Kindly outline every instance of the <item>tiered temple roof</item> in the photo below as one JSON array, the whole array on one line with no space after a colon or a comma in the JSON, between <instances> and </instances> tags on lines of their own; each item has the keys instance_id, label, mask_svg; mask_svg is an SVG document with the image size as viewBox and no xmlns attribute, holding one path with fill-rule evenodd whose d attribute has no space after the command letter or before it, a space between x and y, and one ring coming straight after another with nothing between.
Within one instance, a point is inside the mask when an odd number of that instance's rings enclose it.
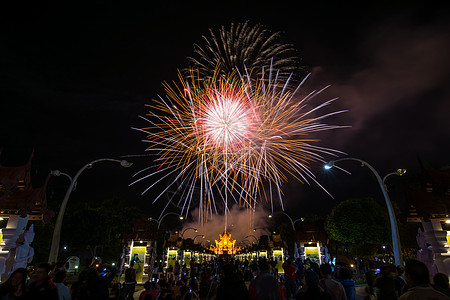
<instances>
[{"instance_id":1,"label":"tiered temple roof","mask_svg":"<svg viewBox=\"0 0 450 300\"><path fill-rule=\"evenodd\" d=\"M0 217L8 217L11 215L19 215L24 217L28 214L30 219L41 219L48 222L54 215L53 211L48 210L47 205L46 194L47 184L50 177L50 173L46 178L45 182L41 187L33 188L31 180L31 162L35 153L31 153L30 157L27 163L21 166L6 166L0 165ZM2 152L0 148L0 157Z\"/></svg>"},{"instance_id":2,"label":"tiered temple roof","mask_svg":"<svg viewBox=\"0 0 450 300\"><path fill-rule=\"evenodd\" d=\"M241 250L240 247L235 247L235 244L236 240L231 239L231 234L227 233L226 228L226 226L223 233L218 235L220 236L219 240L215 240L216 245L215 247L211 247L210 250L219 255L226 254L234 254L238 251Z\"/></svg>"},{"instance_id":3,"label":"tiered temple roof","mask_svg":"<svg viewBox=\"0 0 450 300\"><path fill-rule=\"evenodd\" d=\"M450 215L450 167L434 170L426 167L421 163L420 185L415 188L405 188L405 192L406 208L408 211L407 221L412 222L419 222L423 219L449 219Z\"/></svg>"}]
</instances>

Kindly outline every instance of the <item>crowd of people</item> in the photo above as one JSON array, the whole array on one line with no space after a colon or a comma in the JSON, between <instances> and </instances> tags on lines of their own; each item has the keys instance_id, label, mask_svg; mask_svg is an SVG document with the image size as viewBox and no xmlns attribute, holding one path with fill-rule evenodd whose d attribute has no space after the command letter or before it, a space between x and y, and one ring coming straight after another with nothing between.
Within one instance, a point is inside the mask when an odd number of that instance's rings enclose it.
<instances>
[{"instance_id":1,"label":"crowd of people","mask_svg":"<svg viewBox=\"0 0 450 300\"><path fill-rule=\"evenodd\" d=\"M307 300L311 299L326 300L355 300L355 283L351 269L344 266L332 266L326 263L319 265L315 262L298 260L292 261L288 259L282 263L283 273L278 275L278 262L271 260L261 259L249 262L231 259L225 260L220 259L202 263L191 262L190 268L178 263L162 272L155 272L144 285L144 291L140 292L139 300L188 300L192 299L207 300L239 299L262 300L279 300L290 299ZM68 285L66 281L66 271L62 268L57 268L47 264L40 264L32 273L22 268L16 269L0 287L0 300L28 299L65 300L104 300L108 299L131 300L135 296L136 274L131 266L125 270L125 282L119 283L115 269L108 268L103 265L95 265L79 273L78 280ZM407 262L405 266L392 267L386 266L381 268L379 274L375 274L373 270L366 273L365 300L391 300L432 299L436 300L450 299L449 279L446 274L437 273L431 279L427 266L419 261L413 260Z\"/></svg>"},{"instance_id":2,"label":"crowd of people","mask_svg":"<svg viewBox=\"0 0 450 300\"><path fill-rule=\"evenodd\" d=\"M206 262L202 264L193 263L190 269L177 264L169 273L161 273L145 284L145 290L141 295L140 300L155 299L199 299L203 300L218 299L249 299L253 300L286 299L293 299L306 300L312 299L343 300L354 300L356 296L356 282L351 268L344 266L332 266L326 263L319 265L313 262L299 259L292 261L288 259L283 263L283 275L278 275L278 264L271 260L260 259L252 262L235 260ZM382 267L378 275L373 269L365 274L366 286L364 296L365 300L383 300L398 299L402 300L419 299L449 299L450 293L448 276L441 273L434 275L432 279L425 264L415 259L407 262L405 267L399 266L397 268L388 266Z\"/></svg>"},{"instance_id":3,"label":"crowd of people","mask_svg":"<svg viewBox=\"0 0 450 300\"><path fill-rule=\"evenodd\" d=\"M46 263L42 263L34 269L29 269L19 268L13 271L5 282L0 285L0 300L97 300L110 299L110 292L114 277L116 276L114 269L109 269L104 274L98 266L92 266L80 273L77 281L69 285L67 282L67 273L62 266L57 266Z\"/></svg>"}]
</instances>

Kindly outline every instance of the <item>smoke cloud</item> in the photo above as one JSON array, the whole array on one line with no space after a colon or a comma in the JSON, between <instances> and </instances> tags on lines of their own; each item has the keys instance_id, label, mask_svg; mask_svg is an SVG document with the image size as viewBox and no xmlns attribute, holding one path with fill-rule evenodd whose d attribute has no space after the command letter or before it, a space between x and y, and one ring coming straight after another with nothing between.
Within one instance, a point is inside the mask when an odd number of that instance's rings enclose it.
<instances>
[{"instance_id":1,"label":"smoke cloud","mask_svg":"<svg viewBox=\"0 0 450 300\"><path fill-rule=\"evenodd\" d=\"M257 208L256 211L240 208L236 205L230 208L230 213L228 216L227 232L231 234L231 238L236 240L236 247L241 242L247 239L249 242L246 243L256 242L255 238L259 239L261 235L265 235L269 234L271 225L268 218L269 212L265 211L261 208ZM219 234L224 233L225 219L224 215L215 215L203 225L200 224L196 221L190 223L184 224L182 231L186 230L183 236L185 238L195 238L195 243L203 243L203 245L215 244L214 240L219 239ZM193 217L198 215L198 209L192 212ZM198 229L198 233L193 230L187 228L194 228ZM196 235L205 235L204 239ZM258 228L255 232L252 230ZM209 243L203 242L209 240Z\"/></svg>"},{"instance_id":2,"label":"smoke cloud","mask_svg":"<svg viewBox=\"0 0 450 300\"><path fill-rule=\"evenodd\" d=\"M340 70L321 67L313 69L311 81L314 86L321 87L325 81L333 85L324 93L329 96L341 98L336 103L340 109L348 109L348 112L339 116L339 124L350 125L350 129L338 130L335 134L326 136L327 144L352 155L356 153L367 153L367 149L377 149L376 157L386 159L396 153L418 153L435 154L442 150L442 141L450 139L450 131L439 129L450 128L450 120L447 114L450 109L450 88L448 84L450 77L450 61L447 56L450 51L450 41L448 37L448 28L434 24L426 27L402 26L391 22L375 30L362 44L359 57L355 59L355 65L347 70Z\"/></svg>"}]
</instances>

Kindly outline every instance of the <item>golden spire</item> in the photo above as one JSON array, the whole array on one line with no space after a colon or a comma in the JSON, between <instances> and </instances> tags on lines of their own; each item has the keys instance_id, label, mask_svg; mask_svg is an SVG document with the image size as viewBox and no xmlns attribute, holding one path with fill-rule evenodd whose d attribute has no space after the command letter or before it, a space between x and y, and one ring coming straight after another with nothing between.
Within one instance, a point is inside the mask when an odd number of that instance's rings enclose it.
<instances>
[{"instance_id":1,"label":"golden spire","mask_svg":"<svg viewBox=\"0 0 450 300\"><path fill-rule=\"evenodd\" d=\"M235 254L237 251L241 250L240 247L235 248L235 244L236 240L231 239L231 234L227 233L226 228L226 226L225 226L223 234L219 234L220 238L217 240L215 240L216 245L215 247L211 247L210 250L214 251L217 255L224 254Z\"/></svg>"}]
</instances>

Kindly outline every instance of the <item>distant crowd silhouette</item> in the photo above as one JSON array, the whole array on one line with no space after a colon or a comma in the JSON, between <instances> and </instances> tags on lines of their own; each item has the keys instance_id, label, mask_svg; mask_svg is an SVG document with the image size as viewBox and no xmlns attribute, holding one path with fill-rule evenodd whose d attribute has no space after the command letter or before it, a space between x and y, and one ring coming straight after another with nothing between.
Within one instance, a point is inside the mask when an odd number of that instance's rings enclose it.
<instances>
[{"instance_id":1,"label":"distant crowd silhouette","mask_svg":"<svg viewBox=\"0 0 450 300\"><path fill-rule=\"evenodd\" d=\"M277 261L264 259L242 261L230 258L226 259L216 259L199 263L191 260L189 268L177 262L172 266L163 270L160 264L155 264L155 272L144 285L144 290L140 293L139 300L188 300L192 299L207 300L240 299L263 300L305 299L354 300L356 296L356 282L351 268L343 265L318 264L309 260L297 259L293 261L286 259L280 267ZM116 269L104 264L92 265L78 274L78 280L70 284L66 282L67 274L63 267L56 267L46 263L31 270L18 267L0 287L0 300L28 299L57 300L104 300L108 299L127 300L135 299L136 272L132 264L124 270L125 280L119 283ZM418 260L410 260L403 266L383 266L378 275L372 270L365 273L362 289L364 300L390 300L431 299L435 300L450 299L449 280L447 274L437 273L431 279L427 266Z\"/></svg>"}]
</instances>

